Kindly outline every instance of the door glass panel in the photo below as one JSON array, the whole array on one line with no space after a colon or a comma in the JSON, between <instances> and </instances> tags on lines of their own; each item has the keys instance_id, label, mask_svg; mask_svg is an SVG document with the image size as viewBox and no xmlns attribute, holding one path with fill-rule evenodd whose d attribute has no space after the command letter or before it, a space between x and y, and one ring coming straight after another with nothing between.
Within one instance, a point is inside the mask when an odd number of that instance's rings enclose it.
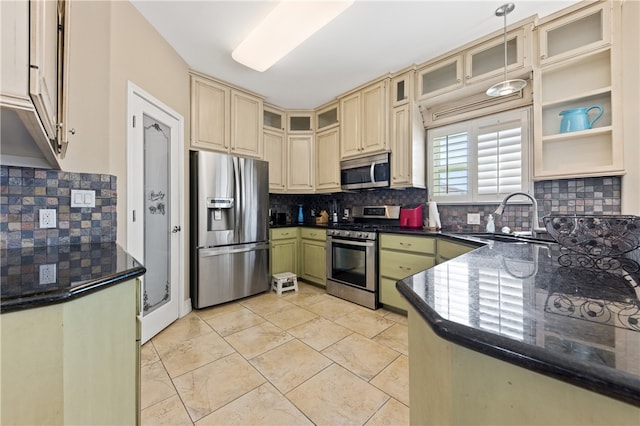
<instances>
[{"instance_id":1,"label":"door glass panel","mask_svg":"<svg viewBox=\"0 0 640 426\"><path fill-rule=\"evenodd\" d=\"M143 262L147 271L144 277L143 314L147 315L171 300L169 253L170 248L169 233L170 219L169 202L170 198L169 171L170 128L148 116L144 114L143 118L144 134L144 221L145 225L144 240L144 257Z\"/></svg>"}]
</instances>

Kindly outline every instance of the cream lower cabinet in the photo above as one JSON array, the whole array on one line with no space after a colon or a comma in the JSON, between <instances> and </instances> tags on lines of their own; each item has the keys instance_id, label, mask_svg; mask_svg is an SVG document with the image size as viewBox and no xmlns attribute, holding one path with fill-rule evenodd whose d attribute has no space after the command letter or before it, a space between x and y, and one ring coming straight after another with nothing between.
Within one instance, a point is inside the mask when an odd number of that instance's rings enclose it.
<instances>
[{"instance_id":1,"label":"cream lower cabinet","mask_svg":"<svg viewBox=\"0 0 640 426\"><path fill-rule=\"evenodd\" d=\"M434 266L436 254L436 238L432 237L413 236L402 234L384 234L380 234L379 249L379 300L383 305L405 311L407 310L407 303L397 290L394 283L399 280Z\"/></svg>"},{"instance_id":2,"label":"cream lower cabinet","mask_svg":"<svg viewBox=\"0 0 640 426\"><path fill-rule=\"evenodd\" d=\"M270 230L270 259L271 275L284 272L289 272L298 274L298 238L299 232L297 227L288 227L286 228L278 228Z\"/></svg>"},{"instance_id":3,"label":"cream lower cabinet","mask_svg":"<svg viewBox=\"0 0 640 426\"><path fill-rule=\"evenodd\" d=\"M303 228L300 229L300 250L301 254L299 274L300 278L318 284L322 286L326 286L326 230L317 228Z\"/></svg>"},{"instance_id":4,"label":"cream lower cabinet","mask_svg":"<svg viewBox=\"0 0 640 426\"><path fill-rule=\"evenodd\" d=\"M2 314L0 318L1 336L1 387L2 391L0 424L137 424L139 408L139 326L137 321L139 281L131 280L64 303Z\"/></svg>"}]
</instances>

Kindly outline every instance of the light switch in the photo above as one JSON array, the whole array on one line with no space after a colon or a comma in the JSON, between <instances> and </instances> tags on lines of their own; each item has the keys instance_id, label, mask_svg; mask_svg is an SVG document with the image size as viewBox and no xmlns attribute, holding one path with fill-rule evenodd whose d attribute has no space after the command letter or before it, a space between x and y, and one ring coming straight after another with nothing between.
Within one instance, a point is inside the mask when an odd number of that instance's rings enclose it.
<instances>
[{"instance_id":1,"label":"light switch","mask_svg":"<svg viewBox=\"0 0 640 426\"><path fill-rule=\"evenodd\" d=\"M71 189L71 207L88 207L92 208L95 207L95 190L75 190Z\"/></svg>"}]
</instances>

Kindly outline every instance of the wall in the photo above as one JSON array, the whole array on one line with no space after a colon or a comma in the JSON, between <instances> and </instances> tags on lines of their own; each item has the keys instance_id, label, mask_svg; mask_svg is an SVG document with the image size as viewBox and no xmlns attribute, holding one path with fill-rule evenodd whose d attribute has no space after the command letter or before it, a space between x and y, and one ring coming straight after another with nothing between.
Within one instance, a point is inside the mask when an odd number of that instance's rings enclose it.
<instances>
[{"instance_id":1,"label":"wall","mask_svg":"<svg viewBox=\"0 0 640 426\"><path fill-rule=\"evenodd\" d=\"M552 213L559 214L599 214L612 215L621 213L621 179L617 177L603 177L535 182L534 192L538 205L539 218ZM329 195L292 195L270 194L270 207L276 211L286 213L291 222L296 221L299 203L304 206L305 217L308 218L311 208L318 212L323 209L330 213L333 199L338 205L338 211L355 206L374 205L397 205L424 204L427 200L427 191L418 189L396 190L381 190L333 194ZM438 205L443 230L453 232L484 232L487 217L496 210L498 203L477 205ZM498 231L504 226L510 227L512 231L530 230L531 204L509 204L502 216L495 217L495 226ZM480 213L482 225L466 225L467 213ZM427 211L425 206L424 211L425 219Z\"/></svg>"},{"instance_id":2,"label":"wall","mask_svg":"<svg viewBox=\"0 0 640 426\"><path fill-rule=\"evenodd\" d=\"M116 177L104 174L73 173L62 171L15 167L0 166L0 248L19 248L91 243L112 242L116 240L117 215L116 211L117 199ZM96 208L78 208L70 206L71 189L89 189L95 191ZM44 208L56 210L57 224L56 228L40 229L38 210Z\"/></svg>"},{"instance_id":3,"label":"wall","mask_svg":"<svg viewBox=\"0 0 640 426\"><path fill-rule=\"evenodd\" d=\"M622 31L624 35L621 40L622 46L622 88L623 86L622 100L624 151L625 168L627 173L623 178L622 192L623 196L622 211L626 214L640 215L640 119L640 78L640 57L638 43L640 36L640 1L636 0L622 2Z\"/></svg>"},{"instance_id":4,"label":"wall","mask_svg":"<svg viewBox=\"0 0 640 426\"><path fill-rule=\"evenodd\" d=\"M188 66L176 52L140 14L129 1L71 1L71 26L69 108L69 125L77 130L71 139L67 155L62 164L62 170L76 172L107 173L116 177L119 182L117 212L121 219L117 224L117 241L122 247L127 248L127 175L126 171L127 91L127 81L131 81L139 87L183 116L186 124L190 119ZM189 125L184 128L185 152L189 139ZM182 279L188 297L188 269ZM183 194L188 194L188 182L185 178ZM184 235L188 235L188 228L183 225ZM188 266L188 259L185 254L184 264Z\"/></svg>"}]
</instances>

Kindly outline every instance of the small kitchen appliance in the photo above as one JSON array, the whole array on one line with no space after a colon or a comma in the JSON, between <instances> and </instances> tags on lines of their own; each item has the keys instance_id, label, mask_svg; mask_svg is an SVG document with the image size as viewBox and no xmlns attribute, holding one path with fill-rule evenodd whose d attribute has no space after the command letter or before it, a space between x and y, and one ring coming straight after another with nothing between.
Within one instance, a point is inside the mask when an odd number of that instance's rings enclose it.
<instances>
[{"instance_id":1,"label":"small kitchen appliance","mask_svg":"<svg viewBox=\"0 0 640 426\"><path fill-rule=\"evenodd\" d=\"M422 204L416 204L414 205L403 206L400 210L400 226L410 228L419 228L423 226L423 208Z\"/></svg>"}]
</instances>

